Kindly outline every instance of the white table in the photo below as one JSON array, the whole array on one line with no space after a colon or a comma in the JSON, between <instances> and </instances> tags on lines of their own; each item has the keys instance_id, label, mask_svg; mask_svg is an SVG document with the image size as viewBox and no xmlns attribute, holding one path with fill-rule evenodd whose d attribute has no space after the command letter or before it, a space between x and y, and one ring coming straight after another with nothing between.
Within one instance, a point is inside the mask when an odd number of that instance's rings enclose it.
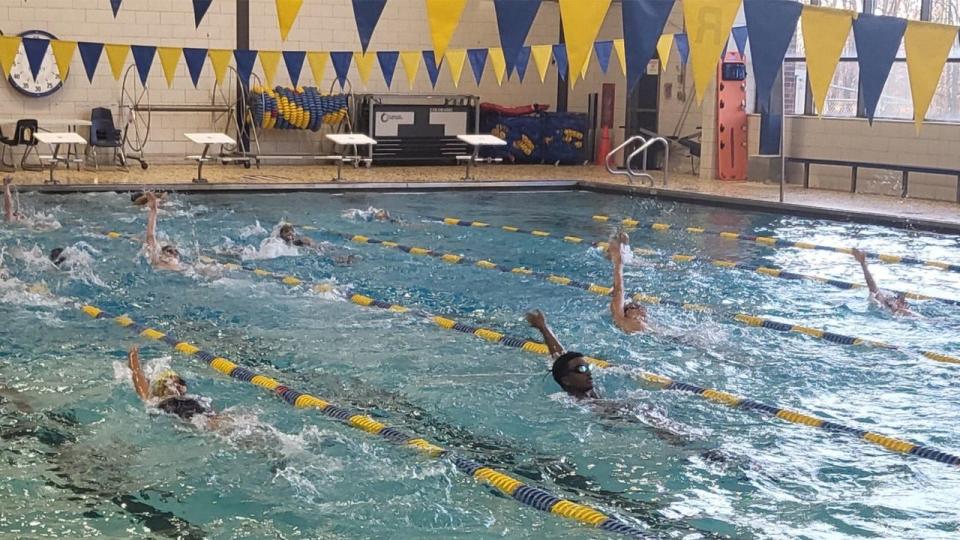
<instances>
[{"instance_id":1,"label":"white table","mask_svg":"<svg viewBox=\"0 0 960 540\"><path fill-rule=\"evenodd\" d=\"M209 132L205 133L184 133L185 137L194 143L205 145L201 155L187 156L187 159L195 160L198 164L198 170L197 177L192 180L195 183L208 183L207 179L202 177L202 168L204 163L213 159L208 154L210 146L214 144L227 145L235 145L236 141L227 134L218 132Z\"/></svg>"},{"instance_id":2,"label":"white table","mask_svg":"<svg viewBox=\"0 0 960 540\"><path fill-rule=\"evenodd\" d=\"M506 141L489 134L463 134L456 137L474 148L471 155L465 156L457 156L457 161L466 161L466 174L463 180L474 180L471 172L473 164L479 162L502 162L502 158L479 158L479 152L480 148L486 146L503 146L507 145Z\"/></svg>"},{"instance_id":3,"label":"white table","mask_svg":"<svg viewBox=\"0 0 960 540\"><path fill-rule=\"evenodd\" d=\"M377 141L364 134L350 133L329 133L324 136L336 145L345 146L369 146L376 145ZM317 159L324 160L332 160L337 162L337 176L332 180L337 181L342 180L342 165L346 162L357 165L362 162L366 163L368 167L372 160L369 158L363 158L358 155L348 156L342 153L341 154L332 156L318 156Z\"/></svg>"},{"instance_id":4,"label":"white table","mask_svg":"<svg viewBox=\"0 0 960 540\"><path fill-rule=\"evenodd\" d=\"M66 128L66 131L72 132L76 132L78 127L91 127L93 123L89 120L52 117L37 117L27 114L17 117L10 116L4 117L0 117L0 126L14 125L19 121L25 119L31 119L36 120L40 129L45 129L48 127L55 127ZM67 155L68 159L71 155L80 155L74 145L69 145ZM79 170L82 162L76 161Z\"/></svg>"},{"instance_id":5,"label":"white table","mask_svg":"<svg viewBox=\"0 0 960 540\"><path fill-rule=\"evenodd\" d=\"M60 146L64 144L71 145L86 145L87 141L78 134L74 132L38 132L33 135L37 140L53 147L53 153L49 160L50 164L50 179L44 183L60 183L54 179L54 171L58 163L62 162L66 164L68 168L71 160L69 156L65 158L59 156L59 152Z\"/></svg>"}]
</instances>

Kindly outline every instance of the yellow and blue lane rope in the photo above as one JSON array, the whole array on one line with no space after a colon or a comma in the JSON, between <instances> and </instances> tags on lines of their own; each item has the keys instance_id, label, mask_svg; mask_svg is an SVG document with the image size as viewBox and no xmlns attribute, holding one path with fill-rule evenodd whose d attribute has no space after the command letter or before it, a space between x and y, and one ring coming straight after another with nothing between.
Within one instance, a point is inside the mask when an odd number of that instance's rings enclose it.
<instances>
[{"instance_id":1,"label":"yellow and blue lane rope","mask_svg":"<svg viewBox=\"0 0 960 540\"><path fill-rule=\"evenodd\" d=\"M809 242L788 240L770 236L759 236L719 230L714 230L703 227L692 226L688 227L674 227L669 224L657 222L642 222L630 217L619 219L606 215L593 215L592 219L599 222L618 222L626 227L635 228L648 228L657 232L676 231L681 231L691 235L698 234L707 234L720 237L727 240L735 240L753 243L773 248L792 248L828 251L847 254L851 254L853 248L849 247L821 245ZM930 267L945 271L960 272L960 264L953 264L941 261L922 259L914 257L864 251L867 257L887 263Z\"/></svg>"},{"instance_id":2,"label":"yellow and blue lane rope","mask_svg":"<svg viewBox=\"0 0 960 540\"><path fill-rule=\"evenodd\" d=\"M114 316L93 305L85 305L80 309L90 317L100 320L111 320L143 337L165 343L178 352L202 361L211 368L229 377L258 386L272 392L295 408L316 408L324 415L349 426L379 437L395 444L406 446L435 459L448 458L458 470L485 484L492 486L505 495L527 506L573 520L606 531L638 538L649 538L644 532L615 517L609 516L591 507L558 497L545 490L526 484L504 473L476 462L395 427L387 426L368 416L351 412L322 399L289 387L272 378L256 373L225 358L206 351L188 342L179 340L171 335L143 325L124 315Z\"/></svg>"},{"instance_id":3,"label":"yellow and blue lane rope","mask_svg":"<svg viewBox=\"0 0 960 540\"><path fill-rule=\"evenodd\" d=\"M361 235L353 235L327 231L356 243L379 245L386 248L397 249L412 255L429 256L450 264L472 265L479 268L495 270L505 273L530 276L556 284L589 292L601 296L610 296L613 292L611 287L580 281L564 276L535 270L525 267L510 267L498 264L486 259L476 259L459 254L439 252L428 248L407 246L395 242L377 239ZM864 346L918 354L928 359L947 364L960 364L960 358L939 352L890 344L875 340L836 333L795 323L779 321L740 312L732 314L729 319L746 326L763 328L784 333L794 333L804 335L836 344L852 346ZM710 307L703 304L678 301L641 293L630 295L634 301L642 303L671 306L688 311L703 312L711 311Z\"/></svg>"},{"instance_id":4,"label":"yellow and blue lane rope","mask_svg":"<svg viewBox=\"0 0 960 540\"><path fill-rule=\"evenodd\" d=\"M801 273L760 265L751 265L723 259L704 259L691 254L676 253L665 257L677 263L686 263L701 260L722 269L732 269L757 273L766 276L788 280L798 280L824 284L845 290L865 288L864 284ZM487 222L465 220L454 217L441 217L427 216L427 218L447 225L483 229L489 228L512 233L527 234L540 238L552 238L575 244L589 243L592 247L606 249L607 241L587 241L582 236L553 234L549 231L529 229L507 225L493 225ZM902 294L907 298L914 300L934 301L960 307L960 300L894 289L885 288L893 293ZM634 248L634 254L646 257L656 257L661 255L652 249Z\"/></svg>"}]
</instances>

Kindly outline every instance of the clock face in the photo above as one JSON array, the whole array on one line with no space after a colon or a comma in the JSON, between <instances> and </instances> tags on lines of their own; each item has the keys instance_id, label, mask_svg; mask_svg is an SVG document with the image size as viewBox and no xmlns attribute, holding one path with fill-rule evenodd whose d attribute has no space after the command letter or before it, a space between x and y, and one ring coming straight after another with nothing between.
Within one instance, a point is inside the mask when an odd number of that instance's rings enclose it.
<instances>
[{"instance_id":1,"label":"clock face","mask_svg":"<svg viewBox=\"0 0 960 540\"><path fill-rule=\"evenodd\" d=\"M62 88L62 83L51 48L48 48L40 69L36 78L33 77L22 43L19 51L10 70L9 79L10 84L19 92L29 97L43 97L48 96ZM18 34L22 37L52 40L57 38L50 33L39 30L31 30Z\"/></svg>"}]
</instances>

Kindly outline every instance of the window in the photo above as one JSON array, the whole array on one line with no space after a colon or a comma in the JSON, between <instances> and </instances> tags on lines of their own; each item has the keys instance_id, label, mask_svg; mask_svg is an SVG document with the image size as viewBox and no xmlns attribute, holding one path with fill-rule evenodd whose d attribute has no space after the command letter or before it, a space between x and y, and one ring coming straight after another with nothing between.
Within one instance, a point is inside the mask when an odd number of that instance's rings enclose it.
<instances>
[{"instance_id":1,"label":"window","mask_svg":"<svg viewBox=\"0 0 960 540\"><path fill-rule=\"evenodd\" d=\"M939 23L956 25L960 24L960 0L931 0L931 20Z\"/></svg>"},{"instance_id":2,"label":"window","mask_svg":"<svg viewBox=\"0 0 960 540\"><path fill-rule=\"evenodd\" d=\"M800 61L796 62L788 62L784 64L784 72L785 76L784 81L784 114L789 115L802 115L805 111L807 74L805 62Z\"/></svg>"},{"instance_id":3,"label":"window","mask_svg":"<svg viewBox=\"0 0 960 540\"><path fill-rule=\"evenodd\" d=\"M921 19L921 10L922 0L874 0L874 14L891 16L908 19L913 19L917 20Z\"/></svg>"},{"instance_id":4,"label":"window","mask_svg":"<svg viewBox=\"0 0 960 540\"><path fill-rule=\"evenodd\" d=\"M960 122L960 63L952 62L946 64L939 83L938 89L927 112L926 120Z\"/></svg>"},{"instance_id":5,"label":"window","mask_svg":"<svg viewBox=\"0 0 960 540\"><path fill-rule=\"evenodd\" d=\"M905 62L895 62L892 67L877 106L875 113L875 118L913 119L913 106L907 66Z\"/></svg>"},{"instance_id":6,"label":"window","mask_svg":"<svg viewBox=\"0 0 960 540\"><path fill-rule=\"evenodd\" d=\"M824 106L823 116L848 117L857 117L858 107L859 65L855 62L840 62L828 90Z\"/></svg>"}]
</instances>

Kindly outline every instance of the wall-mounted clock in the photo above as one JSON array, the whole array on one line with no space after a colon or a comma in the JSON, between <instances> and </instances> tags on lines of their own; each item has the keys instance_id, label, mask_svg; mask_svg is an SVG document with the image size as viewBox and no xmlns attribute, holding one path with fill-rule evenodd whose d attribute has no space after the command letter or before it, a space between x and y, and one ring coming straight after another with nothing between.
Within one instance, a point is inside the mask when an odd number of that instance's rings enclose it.
<instances>
[{"instance_id":1,"label":"wall-mounted clock","mask_svg":"<svg viewBox=\"0 0 960 540\"><path fill-rule=\"evenodd\" d=\"M40 70L36 78L34 78L30 69L22 44L11 68L8 80L12 87L24 96L37 98L49 96L62 88L63 82L60 77L51 48L48 48ZM29 30L19 34L20 37L54 40L55 36L48 32L40 30Z\"/></svg>"}]
</instances>

